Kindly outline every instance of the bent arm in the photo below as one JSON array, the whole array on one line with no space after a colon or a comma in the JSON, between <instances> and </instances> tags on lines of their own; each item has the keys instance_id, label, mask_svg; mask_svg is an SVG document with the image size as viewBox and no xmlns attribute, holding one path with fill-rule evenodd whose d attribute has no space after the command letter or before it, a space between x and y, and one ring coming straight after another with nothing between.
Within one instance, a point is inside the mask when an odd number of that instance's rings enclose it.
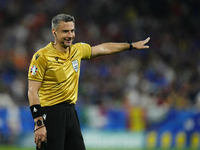
<instances>
[{"instance_id":1,"label":"bent arm","mask_svg":"<svg viewBox=\"0 0 200 150\"><path fill-rule=\"evenodd\" d=\"M105 43L95 46L92 47L92 53L91 58L93 58L99 56L112 54L121 52L129 49L130 47L129 43ZM135 42L132 43L133 48L138 49L146 49L150 47L148 45L144 45L150 40L149 36L147 39L141 41Z\"/></svg>"}]
</instances>

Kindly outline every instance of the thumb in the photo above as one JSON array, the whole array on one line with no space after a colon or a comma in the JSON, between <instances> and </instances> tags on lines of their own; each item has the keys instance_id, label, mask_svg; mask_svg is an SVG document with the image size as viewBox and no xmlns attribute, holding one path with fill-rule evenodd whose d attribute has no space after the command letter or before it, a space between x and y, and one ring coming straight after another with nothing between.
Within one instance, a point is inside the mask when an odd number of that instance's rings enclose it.
<instances>
[{"instance_id":1,"label":"thumb","mask_svg":"<svg viewBox=\"0 0 200 150\"><path fill-rule=\"evenodd\" d=\"M150 47L146 45L142 47L145 49L148 49Z\"/></svg>"}]
</instances>

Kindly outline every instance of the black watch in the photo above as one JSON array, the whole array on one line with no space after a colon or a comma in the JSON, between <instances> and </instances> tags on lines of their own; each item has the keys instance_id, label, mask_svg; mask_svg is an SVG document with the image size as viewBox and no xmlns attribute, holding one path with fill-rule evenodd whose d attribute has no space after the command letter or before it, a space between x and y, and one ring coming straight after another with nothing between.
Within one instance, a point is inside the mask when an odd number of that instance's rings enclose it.
<instances>
[{"instance_id":1,"label":"black watch","mask_svg":"<svg viewBox=\"0 0 200 150\"><path fill-rule=\"evenodd\" d=\"M133 49L133 47L132 42L127 42L130 46L128 50L129 50L129 51Z\"/></svg>"},{"instance_id":2,"label":"black watch","mask_svg":"<svg viewBox=\"0 0 200 150\"><path fill-rule=\"evenodd\" d=\"M35 123L36 126L40 126L44 124L43 121L44 120L38 119Z\"/></svg>"}]
</instances>

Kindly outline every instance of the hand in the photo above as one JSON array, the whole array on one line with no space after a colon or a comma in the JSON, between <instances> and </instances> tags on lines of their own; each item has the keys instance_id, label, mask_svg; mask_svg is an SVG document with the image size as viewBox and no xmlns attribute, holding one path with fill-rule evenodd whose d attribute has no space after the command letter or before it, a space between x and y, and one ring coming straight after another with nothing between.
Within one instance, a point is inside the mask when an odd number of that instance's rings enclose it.
<instances>
[{"instance_id":1,"label":"hand","mask_svg":"<svg viewBox=\"0 0 200 150\"><path fill-rule=\"evenodd\" d=\"M137 49L147 49L150 47L148 45L144 45L150 40L150 37L149 37L144 40L132 43L133 47Z\"/></svg>"},{"instance_id":2,"label":"hand","mask_svg":"<svg viewBox=\"0 0 200 150\"><path fill-rule=\"evenodd\" d=\"M35 126L35 135L34 139L37 146L39 149L41 147L41 143L47 141L47 133L46 128L43 124L42 126Z\"/></svg>"}]
</instances>

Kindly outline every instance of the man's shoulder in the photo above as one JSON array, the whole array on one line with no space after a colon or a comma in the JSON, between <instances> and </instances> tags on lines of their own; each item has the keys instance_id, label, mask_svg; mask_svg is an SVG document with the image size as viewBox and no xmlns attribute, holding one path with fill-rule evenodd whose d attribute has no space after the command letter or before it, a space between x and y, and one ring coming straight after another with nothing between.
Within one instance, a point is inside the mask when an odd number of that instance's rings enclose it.
<instances>
[{"instance_id":1,"label":"man's shoulder","mask_svg":"<svg viewBox=\"0 0 200 150\"><path fill-rule=\"evenodd\" d=\"M89 44L82 42L78 42L80 43L75 43L73 46L74 48L79 50L80 51L85 51L87 49L91 49L91 46Z\"/></svg>"},{"instance_id":2,"label":"man's shoulder","mask_svg":"<svg viewBox=\"0 0 200 150\"><path fill-rule=\"evenodd\" d=\"M51 52L51 45L49 43L48 45L42 48L35 52L35 54L39 53L37 54L45 55Z\"/></svg>"},{"instance_id":3,"label":"man's shoulder","mask_svg":"<svg viewBox=\"0 0 200 150\"><path fill-rule=\"evenodd\" d=\"M81 42L79 43L74 44L75 49L78 49L81 54L81 59L90 59L91 54L92 52L91 53L92 50L90 45L86 43Z\"/></svg>"},{"instance_id":4,"label":"man's shoulder","mask_svg":"<svg viewBox=\"0 0 200 150\"><path fill-rule=\"evenodd\" d=\"M45 54L44 55L48 53L48 51L49 53L48 48L45 47L40 49L35 53Z\"/></svg>"},{"instance_id":5,"label":"man's shoulder","mask_svg":"<svg viewBox=\"0 0 200 150\"><path fill-rule=\"evenodd\" d=\"M41 58L45 58L46 53L46 49L44 48L42 48L37 51L35 53L33 57L35 57L36 61L39 57Z\"/></svg>"},{"instance_id":6,"label":"man's shoulder","mask_svg":"<svg viewBox=\"0 0 200 150\"><path fill-rule=\"evenodd\" d=\"M35 60L43 60L43 61L47 59L48 58L46 58L49 53L50 49L49 51L48 44L47 46L40 49L35 52L33 57L35 57Z\"/></svg>"},{"instance_id":7,"label":"man's shoulder","mask_svg":"<svg viewBox=\"0 0 200 150\"><path fill-rule=\"evenodd\" d=\"M78 42L80 43L75 43L73 46L77 47L90 46L89 44L82 42Z\"/></svg>"}]
</instances>

